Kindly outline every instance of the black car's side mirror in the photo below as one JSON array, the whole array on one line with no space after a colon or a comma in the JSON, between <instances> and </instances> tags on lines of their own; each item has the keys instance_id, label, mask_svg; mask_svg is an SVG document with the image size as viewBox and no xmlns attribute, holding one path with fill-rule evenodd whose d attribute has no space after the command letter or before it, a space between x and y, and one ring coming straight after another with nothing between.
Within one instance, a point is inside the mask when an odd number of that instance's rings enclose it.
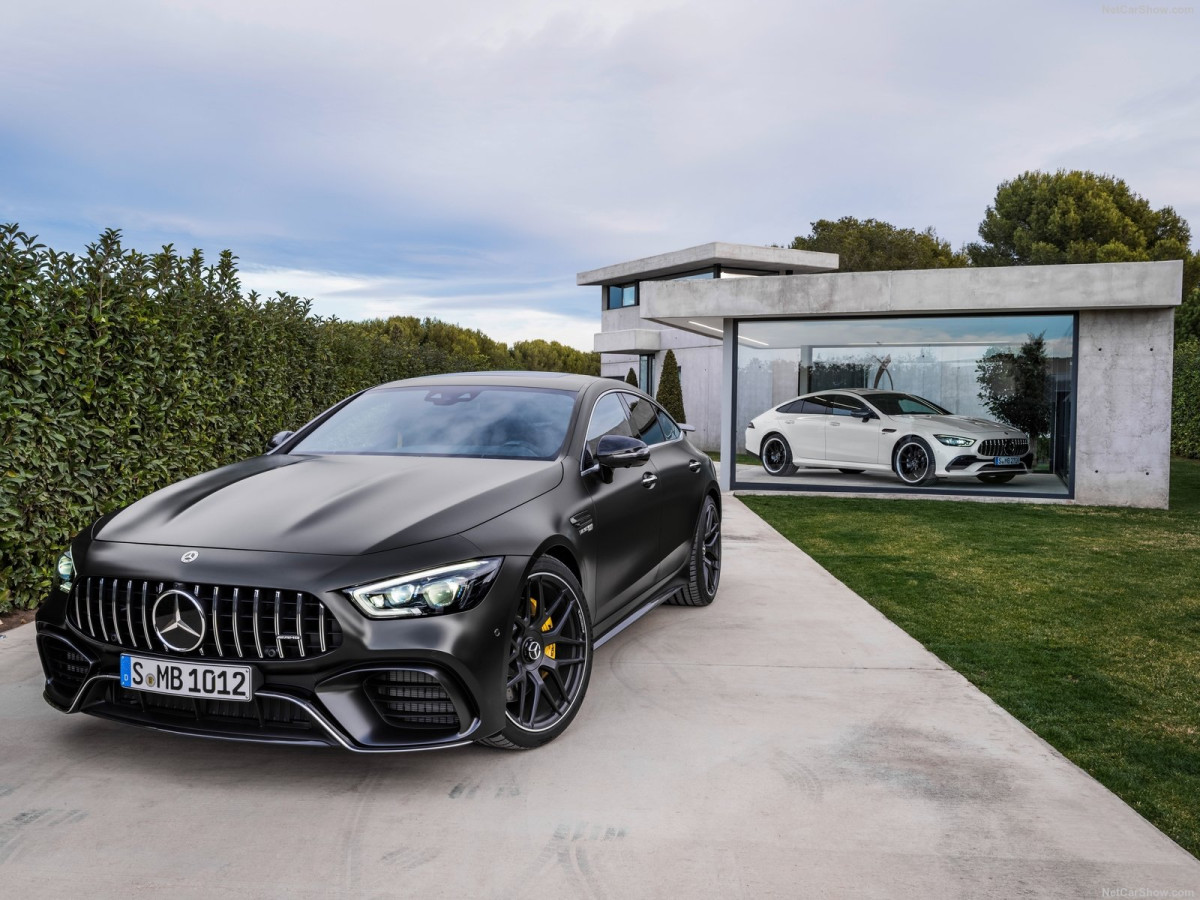
<instances>
[{"instance_id":1,"label":"black car's side mirror","mask_svg":"<svg viewBox=\"0 0 1200 900\"><path fill-rule=\"evenodd\" d=\"M267 448L268 452L274 450L288 440L295 432L285 430L277 433L268 441Z\"/></svg>"},{"instance_id":2,"label":"black car's side mirror","mask_svg":"<svg viewBox=\"0 0 1200 900\"><path fill-rule=\"evenodd\" d=\"M876 414L872 411L862 411L858 416L864 423L868 422L873 419L878 418Z\"/></svg>"},{"instance_id":3,"label":"black car's side mirror","mask_svg":"<svg viewBox=\"0 0 1200 900\"><path fill-rule=\"evenodd\" d=\"M610 434L601 437L597 446L596 461L600 466L612 469L619 468L639 467L645 465L650 457L649 447L639 439L622 435Z\"/></svg>"}]
</instances>

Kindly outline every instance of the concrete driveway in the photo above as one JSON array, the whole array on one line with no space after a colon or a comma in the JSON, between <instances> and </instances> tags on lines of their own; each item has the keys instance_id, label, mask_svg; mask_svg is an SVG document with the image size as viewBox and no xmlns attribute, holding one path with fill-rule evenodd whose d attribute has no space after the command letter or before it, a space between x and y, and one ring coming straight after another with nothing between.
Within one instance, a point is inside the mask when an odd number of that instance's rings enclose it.
<instances>
[{"instance_id":1,"label":"concrete driveway","mask_svg":"<svg viewBox=\"0 0 1200 900\"><path fill-rule=\"evenodd\" d=\"M1137 890L1200 893L1200 864L794 548L732 497L725 497L726 568L718 601L708 610L660 608L598 651L590 692L580 716L564 737L540 751L518 754L476 748L382 757L179 738L55 712L43 703L31 624L0 640L0 893L10 897L180 897L546 897L627 899L645 897L1138 897Z\"/></svg>"}]
</instances>

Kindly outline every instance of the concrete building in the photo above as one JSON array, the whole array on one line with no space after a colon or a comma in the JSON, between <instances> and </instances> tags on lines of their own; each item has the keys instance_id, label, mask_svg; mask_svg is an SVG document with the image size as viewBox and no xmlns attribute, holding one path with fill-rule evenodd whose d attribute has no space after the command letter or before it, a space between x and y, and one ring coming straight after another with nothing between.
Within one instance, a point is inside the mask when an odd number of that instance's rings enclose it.
<instances>
[{"instance_id":1,"label":"concrete building","mask_svg":"<svg viewBox=\"0 0 1200 900\"><path fill-rule=\"evenodd\" d=\"M1097 505L1165 507L1168 502L1174 308L1181 300L1182 262L1166 262L838 273L836 254L714 243L578 274L579 285L601 286L601 331L594 337L605 377L622 378L633 367L643 388L653 393L666 350L676 352L689 422L701 447L721 451L721 479L725 488L842 491L885 494L907 489L891 478L867 475L846 476L827 469L802 470L790 478L767 478L760 468L735 462L747 421L767 409L806 391L879 385L924 396L957 414L995 417L995 402L1008 388L984 385L987 372L1038 346L1043 347L1045 431L1036 438L1038 471L1004 486L944 481L922 493L1011 494L1048 501Z\"/></svg>"}]
</instances>

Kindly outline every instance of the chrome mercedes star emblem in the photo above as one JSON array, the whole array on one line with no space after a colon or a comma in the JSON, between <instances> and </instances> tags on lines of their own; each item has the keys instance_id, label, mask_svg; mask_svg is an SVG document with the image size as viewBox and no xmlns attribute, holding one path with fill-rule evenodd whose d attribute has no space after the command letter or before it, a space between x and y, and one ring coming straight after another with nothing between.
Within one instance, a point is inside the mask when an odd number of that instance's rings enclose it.
<instances>
[{"instance_id":1,"label":"chrome mercedes star emblem","mask_svg":"<svg viewBox=\"0 0 1200 900\"><path fill-rule=\"evenodd\" d=\"M155 631L165 647L178 652L190 652L200 647L205 636L206 622L203 607L195 597L183 590L171 589L159 595L152 609L152 615Z\"/></svg>"},{"instance_id":2,"label":"chrome mercedes star emblem","mask_svg":"<svg viewBox=\"0 0 1200 900\"><path fill-rule=\"evenodd\" d=\"M193 561L198 558L198 551L193 550L185 552L181 558L181 562L185 563L189 563Z\"/></svg>"},{"instance_id":3,"label":"chrome mercedes star emblem","mask_svg":"<svg viewBox=\"0 0 1200 900\"><path fill-rule=\"evenodd\" d=\"M537 662L541 657L543 652L541 644L535 639L529 639L524 647L525 655L530 662Z\"/></svg>"}]
</instances>

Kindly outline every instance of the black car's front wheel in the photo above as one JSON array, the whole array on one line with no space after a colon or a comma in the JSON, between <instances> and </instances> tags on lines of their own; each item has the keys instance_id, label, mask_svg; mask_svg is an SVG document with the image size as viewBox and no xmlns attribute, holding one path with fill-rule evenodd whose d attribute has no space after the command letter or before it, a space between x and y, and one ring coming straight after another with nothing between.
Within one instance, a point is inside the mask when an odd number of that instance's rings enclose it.
<instances>
[{"instance_id":1,"label":"black car's front wheel","mask_svg":"<svg viewBox=\"0 0 1200 900\"><path fill-rule=\"evenodd\" d=\"M479 742L487 746L517 750L537 748L559 736L575 717L586 693L591 671L593 647L590 616L578 581L570 570L558 560L545 556L534 564L523 586L511 625L505 681L506 725L500 732Z\"/></svg>"}]
</instances>

